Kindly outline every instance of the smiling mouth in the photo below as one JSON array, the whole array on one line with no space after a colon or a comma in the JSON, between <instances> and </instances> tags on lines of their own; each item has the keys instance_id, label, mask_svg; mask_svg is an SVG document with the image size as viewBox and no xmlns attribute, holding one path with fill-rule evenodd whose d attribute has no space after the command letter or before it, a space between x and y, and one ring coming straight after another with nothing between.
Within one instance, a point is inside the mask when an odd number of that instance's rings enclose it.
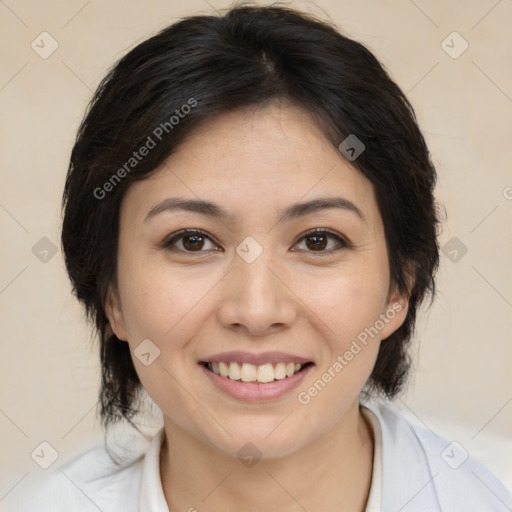
<instances>
[{"instance_id":1,"label":"smiling mouth","mask_svg":"<svg viewBox=\"0 0 512 512\"><path fill-rule=\"evenodd\" d=\"M274 363L268 363L261 365L255 365L248 363L239 363L234 361L220 362L213 362L203 361L201 363L205 368L219 376L232 380L244 382L249 382L268 383L286 379L304 370L314 364L310 362L303 364L291 362L287 363L282 362Z\"/></svg>"}]
</instances>

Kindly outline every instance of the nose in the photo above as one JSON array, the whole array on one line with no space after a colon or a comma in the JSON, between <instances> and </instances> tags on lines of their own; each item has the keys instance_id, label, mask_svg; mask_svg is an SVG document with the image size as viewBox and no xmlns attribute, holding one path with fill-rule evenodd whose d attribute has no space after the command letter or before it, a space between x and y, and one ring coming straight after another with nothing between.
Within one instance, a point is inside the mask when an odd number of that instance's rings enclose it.
<instances>
[{"instance_id":1,"label":"nose","mask_svg":"<svg viewBox=\"0 0 512 512\"><path fill-rule=\"evenodd\" d=\"M277 266L271 257L265 257L266 251L252 263L248 263L241 258L237 258L223 290L223 297L218 312L221 324L228 329L242 331L251 336L263 336L289 328L295 320L298 310L297 298L287 283L285 272Z\"/></svg>"}]
</instances>

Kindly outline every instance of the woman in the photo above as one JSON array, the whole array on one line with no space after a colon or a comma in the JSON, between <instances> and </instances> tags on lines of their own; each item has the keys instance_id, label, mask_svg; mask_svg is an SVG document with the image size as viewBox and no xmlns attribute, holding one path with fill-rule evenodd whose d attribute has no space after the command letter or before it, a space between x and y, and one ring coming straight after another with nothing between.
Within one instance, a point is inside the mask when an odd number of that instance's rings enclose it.
<instances>
[{"instance_id":1,"label":"woman","mask_svg":"<svg viewBox=\"0 0 512 512\"><path fill-rule=\"evenodd\" d=\"M16 510L189 511L399 511L511 510L512 499L503 486L459 447L407 422L389 402L404 386L409 366L407 351L419 305L434 292L438 257L436 204L433 196L436 174L410 104L371 53L329 25L289 9L274 7L237 7L220 16L200 16L184 19L134 48L112 70L98 88L76 139L65 188L62 240L68 271L77 296L99 329L102 368L101 415L105 429L123 419L132 422L141 396L146 392L162 412L164 424L143 456L128 464L116 463L106 446L98 446L50 474L16 503Z\"/></svg>"}]
</instances>

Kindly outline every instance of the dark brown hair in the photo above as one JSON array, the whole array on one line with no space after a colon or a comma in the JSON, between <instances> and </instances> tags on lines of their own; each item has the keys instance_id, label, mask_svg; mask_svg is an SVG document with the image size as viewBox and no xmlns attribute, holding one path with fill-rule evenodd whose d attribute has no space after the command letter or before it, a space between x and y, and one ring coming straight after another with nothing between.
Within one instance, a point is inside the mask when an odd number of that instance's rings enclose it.
<instances>
[{"instance_id":1,"label":"dark brown hair","mask_svg":"<svg viewBox=\"0 0 512 512\"><path fill-rule=\"evenodd\" d=\"M402 326L381 343L379 354L368 384L369 389L393 397L403 386L410 364L406 350L414 329L417 308L429 292L434 296L436 271L439 259L436 206L433 195L436 173L410 103L370 51L361 44L339 33L334 26L285 7L240 6L227 11L222 15L194 16L179 21L134 48L110 70L97 89L78 132L71 156L64 192L62 242L66 265L75 292L99 331L102 374L100 397L102 424L106 426L122 418L130 420L136 411L134 404L141 387L127 343L119 341L111 331L104 309L108 286L115 281L120 207L125 192L134 180L143 180L174 151L178 144L201 122L216 114L251 105L257 106L283 99L311 113L331 143L337 147L348 135L354 135L365 144L365 150L352 163L374 186L379 209L384 223L392 284L409 297L408 314ZM148 136L156 143L143 159L132 161L134 151L148 143Z\"/></svg>"}]
</instances>

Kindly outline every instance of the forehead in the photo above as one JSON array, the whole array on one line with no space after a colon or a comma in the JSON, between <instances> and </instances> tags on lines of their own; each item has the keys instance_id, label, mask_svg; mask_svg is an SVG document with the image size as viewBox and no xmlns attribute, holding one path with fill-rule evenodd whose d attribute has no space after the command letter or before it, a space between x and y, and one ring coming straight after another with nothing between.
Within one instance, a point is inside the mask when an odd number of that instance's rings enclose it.
<instances>
[{"instance_id":1,"label":"forehead","mask_svg":"<svg viewBox=\"0 0 512 512\"><path fill-rule=\"evenodd\" d=\"M337 148L330 143L309 115L301 109L285 104L277 103L263 107L249 107L218 115L205 121L193 130L172 155L147 179L133 184L126 194L125 203L136 203L139 215L145 215L154 204L171 196L179 196L216 202L235 215L265 209L281 210L289 204L325 196L341 196L358 205L369 218L378 214L372 184L340 154Z\"/></svg>"}]
</instances>

